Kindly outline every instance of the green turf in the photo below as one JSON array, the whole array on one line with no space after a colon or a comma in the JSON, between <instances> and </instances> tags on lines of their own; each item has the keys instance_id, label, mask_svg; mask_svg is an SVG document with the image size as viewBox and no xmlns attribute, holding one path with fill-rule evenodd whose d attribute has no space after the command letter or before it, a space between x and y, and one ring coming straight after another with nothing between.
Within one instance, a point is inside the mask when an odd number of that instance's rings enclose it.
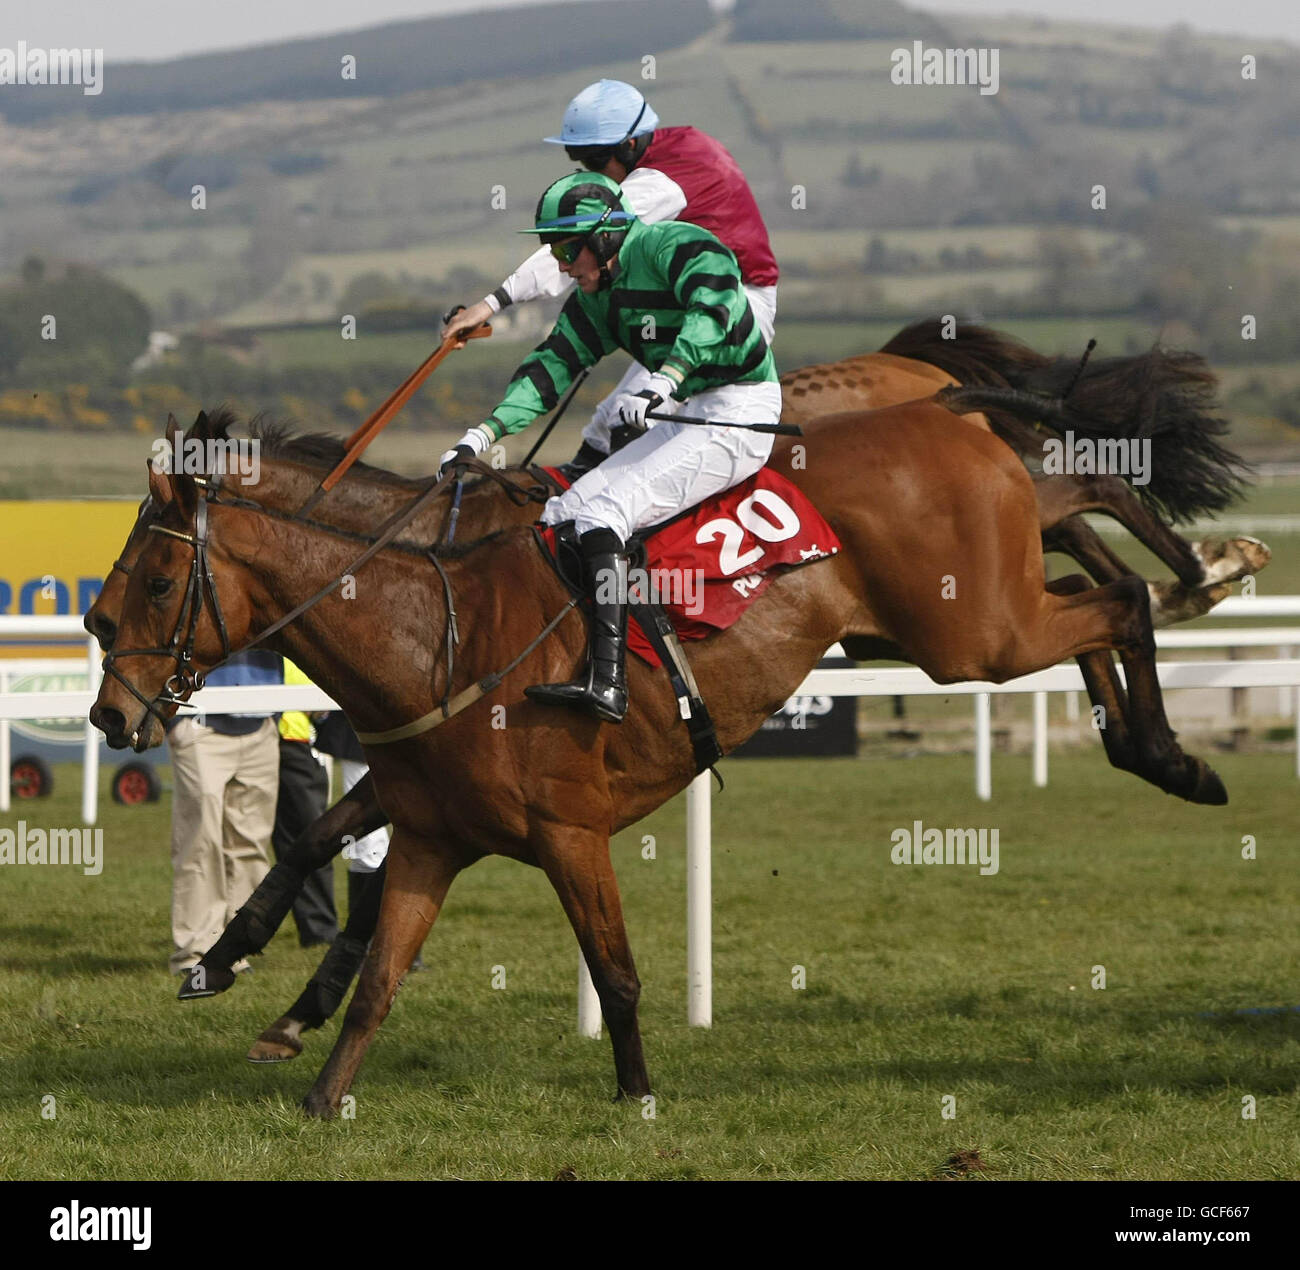
<instances>
[{"instance_id":1,"label":"green turf","mask_svg":"<svg viewBox=\"0 0 1300 1270\"><path fill-rule=\"evenodd\" d=\"M222 999L181 1006L166 975L168 890L167 805L129 811L104 802L106 868L94 879L65 868L5 869L0 1044L0 1177L236 1178L551 1177L568 1168L580 1178L928 1178L958 1149L978 1148L992 1178L1293 1178L1300 1174L1300 1014L1232 1015L1234 1009L1295 1005L1296 785L1286 756L1225 757L1217 761L1234 799L1227 809L1190 808L1106 767L1096 751L1054 754L1050 790L1029 788L1022 759L995 760L993 803L973 798L970 758L726 762L727 792L715 798L715 1027L707 1032L685 1026L683 809L679 800L616 842L615 857L643 987L642 1016L657 1115L613 1104L609 1047L574 1034L575 946L543 877L514 863L489 859L459 879L424 954L428 969L405 986L355 1085L356 1119L308 1123L296 1108L338 1031L309 1034L306 1056L283 1067L250 1067L241 1057L254 1035L290 1002L317 960L282 930L253 974ZM891 864L890 830L919 818L927 825L998 827L1001 872ZM63 767L53 799L21 809L31 824L77 823L76 769ZM1257 839L1259 859L1241 860L1241 835ZM640 858L644 833L655 835L657 859ZM806 967L807 989L791 989L792 967ZM41 1119L43 1095L56 1097L57 1118ZM1106 966L1106 990L1089 986L1095 965ZM1257 1099L1257 1119L1242 1120L1243 1096ZM506 990L490 987L496 965L506 967ZM941 1118L944 1096L955 1096L956 1119Z\"/></svg>"}]
</instances>

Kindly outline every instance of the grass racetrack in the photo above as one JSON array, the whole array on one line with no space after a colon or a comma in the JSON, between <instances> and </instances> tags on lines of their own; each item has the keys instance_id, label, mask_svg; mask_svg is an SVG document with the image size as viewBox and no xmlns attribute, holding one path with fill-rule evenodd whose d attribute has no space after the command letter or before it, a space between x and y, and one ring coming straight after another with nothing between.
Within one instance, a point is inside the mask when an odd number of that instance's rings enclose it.
<instances>
[{"instance_id":1,"label":"grass racetrack","mask_svg":"<svg viewBox=\"0 0 1300 1270\"><path fill-rule=\"evenodd\" d=\"M657 1105L614 1104L610 1047L575 1034L576 945L542 874L503 860L486 860L460 877L425 948L426 972L409 976L354 1085L355 1119L312 1123L297 1108L338 1033L339 1015L289 1065L253 1067L242 1058L253 1037L295 998L320 953L299 951L291 921L227 996L182 1006L166 973L169 895L168 802L131 810L101 799L105 867L96 878L69 866L4 866L0 941L0 1177L56 1179L323 1178L695 1178L930 1178L957 1152L978 1150L986 1178L1274 1179L1300 1177L1300 1012L1295 970L1300 859L1291 756L1212 757L1231 791L1228 808L1192 808L1106 766L1099 750L1052 754L1051 787L1033 790L1025 757L994 758L994 802L974 798L969 755L883 761L775 760L724 763L727 791L714 799L715 1027L685 1026L684 815L680 799L616 841L614 851L642 987L642 1026ZM891 864L891 831L920 819L926 827L997 827L1001 870ZM76 826L80 769L66 766L51 799L20 804L0 825ZM1258 859L1242 860L1243 835L1255 838ZM793 967L805 967L807 988L792 989ZM491 987L495 966L505 967L505 990ZM654 835L654 860L642 859L645 834ZM1105 990L1092 987L1095 966L1105 966Z\"/></svg>"}]
</instances>

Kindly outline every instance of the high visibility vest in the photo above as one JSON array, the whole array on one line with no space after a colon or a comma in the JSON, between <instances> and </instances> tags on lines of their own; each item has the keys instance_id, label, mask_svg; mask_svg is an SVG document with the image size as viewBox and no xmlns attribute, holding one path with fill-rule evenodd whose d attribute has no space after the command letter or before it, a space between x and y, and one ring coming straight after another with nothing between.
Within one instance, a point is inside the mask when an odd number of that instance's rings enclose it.
<instances>
[{"instance_id":1,"label":"high visibility vest","mask_svg":"<svg viewBox=\"0 0 1300 1270\"><path fill-rule=\"evenodd\" d=\"M279 726L280 735L283 739L310 743L314 740L315 732L312 724L307 714L300 711L286 711L280 715ZM310 684L309 678L294 663L284 657L284 684Z\"/></svg>"}]
</instances>

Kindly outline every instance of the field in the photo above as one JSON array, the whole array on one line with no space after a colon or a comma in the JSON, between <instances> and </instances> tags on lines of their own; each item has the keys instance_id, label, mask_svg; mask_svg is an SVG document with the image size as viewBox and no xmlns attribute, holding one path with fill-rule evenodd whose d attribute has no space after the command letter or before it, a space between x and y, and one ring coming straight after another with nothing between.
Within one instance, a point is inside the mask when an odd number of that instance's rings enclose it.
<instances>
[{"instance_id":1,"label":"field","mask_svg":"<svg viewBox=\"0 0 1300 1270\"><path fill-rule=\"evenodd\" d=\"M169 883L166 804L127 812L104 799L105 870L93 879L71 868L8 868L1 949L7 1005L0 1035L0 1176L7 1178L553 1178L931 1178L956 1151L978 1150L987 1178L1293 1178L1300 1176L1300 1026L1293 974L1300 858L1288 757L1219 757L1233 801L1226 809L1190 808L1106 767L1098 751L1053 755L1053 788L1031 790L1020 761L995 759L995 802L974 800L968 755L898 761L806 760L725 762L726 792L715 797L715 1026L707 1032L685 1026L683 808L678 800L616 841L614 852L642 982L642 1025L657 1099L653 1120L637 1105L613 1104L609 1048L574 1033L575 945L541 874L495 859L461 877L424 951L428 971L409 978L356 1083L356 1119L308 1123L296 1108L337 1033L337 1021L309 1038L305 1057L282 1067L250 1067L241 1057L252 1037L292 999L316 962L286 930L227 997L182 1007L165 972ZM928 826L998 827L1001 870L892 865L890 830L919 818ZM70 767L52 801L22 808L31 824L76 824L78 784ZM1244 834L1258 841L1258 860L1240 858ZM642 859L643 834L655 835L656 859ZM506 990L491 989L494 966L505 966ZM56 1098L56 1119L41 1118L44 1095ZM795 966L806 968L806 989L791 988ZM1256 1119L1242 1119L1245 1096L1257 1100ZM956 1118L943 1119L940 1100L952 1095Z\"/></svg>"}]
</instances>

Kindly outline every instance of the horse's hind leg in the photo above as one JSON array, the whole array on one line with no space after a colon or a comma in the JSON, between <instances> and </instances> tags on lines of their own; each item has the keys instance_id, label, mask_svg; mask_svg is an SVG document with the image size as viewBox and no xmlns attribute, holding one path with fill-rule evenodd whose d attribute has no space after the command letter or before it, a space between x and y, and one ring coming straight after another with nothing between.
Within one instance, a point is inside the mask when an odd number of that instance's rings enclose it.
<instances>
[{"instance_id":1,"label":"horse's hind leg","mask_svg":"<svg viewBox=\"0 0 1300 1270\"><path fill-rule=\"evenodd\" d=\"M1129 723L1129 703L1111 652L1089 652L1078 656L1076 661L1082 673L1089 698L1094 710L1094 726L1099 731L1108 760L1117 769L1138 773L1138 758ZM1048 592L1058 595L1079 594L1091 589L1087 579L1079 575L1071 575L1048 583ZM1101 714L1095 713L1099 706Z\"/></svg>"},{"instance_id":2,"label":"horse's hind leg","mask_svg":"<svg viewBox=\"0 0 1300 1270\"><path fill-rule=\"evenodd\" d=\"M377 926L386 872L386 860L375 872L365 875L356 906L349 911L347 923L326 952L319 966L299 997L282 1016L261 1032L246 1056L248 1061L258 1063L282 1062L297 1057L302 1051L301 1033L321 1027L336 1012L362 965L370 941Z\"/></svg>"},{"instance_id":3,"label":"horse's hind leg","mask_svg":"<svg viewBox=\"0 0 1300 1270\"><path fill-rule=\"evenodd\" d=\"M537 844L538 859L550 880L573 927L596 988L613 1047L619 1096L640 1098L650 1093L637 1014L640 986L626 933L617 881L609 855L608 834L566 827Z\"/></svg>"},{"instance_id":4,"label":"horse's hind leg","mask_svg":"<svg viewBox=\"0 0 1300 1270\"><path fill-rule=\"evenodd\" d=\"M1161 789L1197 803L1220 804L1228 800L1220 778L1203 761L1182 751L1167 720L1156 671L1154 633L1145 597L1145 584L1138 578L1125 578L1096 589L1079 587L1073 595L1048 595L1046 616L1034 637L1020 644L1016 654L1027 662L1015 675L1067 657L1118 649L1127 678L1127 710L1108 672L1094 684L1104 692L1109 681L1118 711L1108 715L1107 724L1124 725L1131 750L1132 770ZM1122 741L1118 753L1128 758L1127 747ZM1060 591L1078 583L1064 579Z\"/></svg>"},{"instance_id":5,"label":"horse's hind leg","mask_svg":"<svg viewBox=\"0 0 1300 1270\"><path fill-rule=\"evenodd\" d=\"M329 1058L303 1103L304 1111L318 1118L333 1118L350 1086L372 1038L390 1009L398 987L437 916L450 884L467 861L461 856L396 825L387 860L387 873L377 930L339 1036Z\"/></svg>"}]
</instances>

